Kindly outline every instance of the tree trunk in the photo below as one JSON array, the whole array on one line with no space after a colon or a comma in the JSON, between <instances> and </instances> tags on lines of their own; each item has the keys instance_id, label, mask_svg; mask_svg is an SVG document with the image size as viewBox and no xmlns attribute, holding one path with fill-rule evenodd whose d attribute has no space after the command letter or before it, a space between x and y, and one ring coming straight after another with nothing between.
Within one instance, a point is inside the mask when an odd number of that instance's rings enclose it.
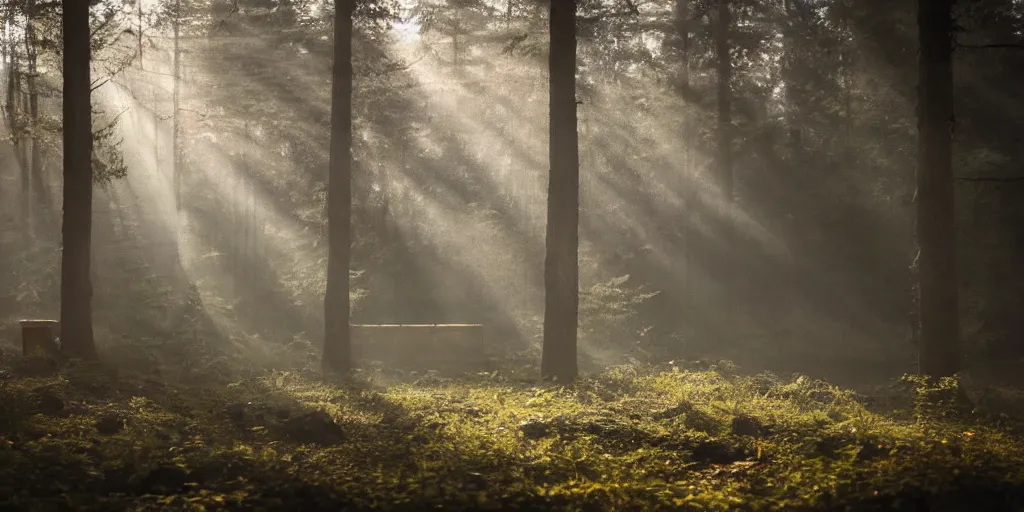
<instances>
[{"instance_id":1,"label":"tree trunk","mask_svg":"<svg viewBox=\"0 0 1024 512\"><path fill-rule=\"evenodd\" d=\"M11 62L7 95L8 99L7 107L11 130L11 139L14 149L16 159L23 177L22 184L25 202L29 199L28 195L31 189L28 162L26 162L26 155L23 150L25 129L22 108L23 103L22 96L22 73L20 67L20 58L18 54L16 44L12 41L11 46L12 63Z\"/></svg>"},{"instance_id":2,"label":"tree trunk","mask_svg":"<svg viewBox=\"0 0 1024 512\"><path fill-rule=\"evenodd\" d=\"M693 274L696 248L692 242L695 238L693 228L698 222L699 210L695 208L697 195L696 180L691 179L694 171L692 146L694 141L690 112L688 108L683 114L681 140L683 147L683 170L677 178L676 184L683 198L682 241L684 249L683 272L684 280L684 308L691 311L696 301ZM680 54L680 72L678 88L685 102L692 97L690 93L690 7L690 0L676 0L675 7L676 32Z\"/></svg>"},{"instance_id":3,"label":"tree trunk","mask_svg":"<svg viewBox=\"0 0 1024 512\"><path fill-rule=\"evenodd\" d=\"M12 43L12 62L8 90L8 112L11 130L11 138L15 153L15 158L18 164L21 176L21 215L26 223L30 223L32 212L31 198L32 194L32 177L24 148L24 132L27 127L24 122L24 117L22 95L22 74L19 68L19 59L16 49ZM25 234L30 232L26 229Z\"/></svg>"},{"instance_id":4,"label":"tree trunk","mask_svg":"<svg viewBox=\"0 0 1024 512\"><path fill-rule=\"evenodd\" d=\"M63 160L63 217L62 234L63 244L61 268L61 308L60 315L63 349L71 356L94 360L97 356L94 342L91 310L92 288L90 272L91 268L92 197L93 193L91 104L89 3L84 1L66 1L63 6L62 21L64 41L63 56Z\"/></svg>"},{"instance_id":5,"label":"tree trunk","mask_svg":"<svg viewBox=\"0 0 1024 512\"><path fill-rule=\"evenodd\" d=\"M917 206L916 233L919 246L918 264L919 322L919 370L921 374L937 377L954 375L962 366L960 336L952 164L953 99L952 42L953 23L951 12L953 0L918 0L918 20L920 41L918 126L919 138L919 166L917 174Z\"/></svg>"},{"instance_id":6,"label":"tree trunk","mask_svg":"<svg viewBox=\"0 0 1024 512\"><path fill-rule=\"evenodd\" d=\"M173 30L174 43L173 54L173 108L172 117L173 121L172 134L172 181L176 212L180 212L181 206L181 190L179 138L180 82L180 48L179 43L181 8L181 0L176 0ZM175 230L179 226L175 222Z\"/></svg>"},{"instance_id":7,"label":"tree trunk","mask_svg":"<svg viewBox=\"0 0 1024 512\"><path fill-rule=\"evenodd\" d=\"M803 112L808 109L807 102L807 84L806 73L798 66L799 60L806 58L801 56L798 49L805 41L798 37L798 28L803 21L795 10L791 0L784 0L782 27L784 51L781 61L781 77L784 84L786 121L788 133L788 141L791 157L798 167L804 165L803 159L805 155L803 149L802 132L804 127Z\"/></svg>"},{"instance_id":8,"label":"tree trunk","mask_svg":"<svg viewBox=\"0 0 1024 512\"><path fill-rule=\"evenodd\" d=\"M28 81L28 73L22 73L19 77L19 96L21 104L22 120L21 126L22 130L19 139L19 147L21 159L24 165L30 168L29 156L30 158L29 147L30 138L29 133L30 126L27 119L30 109L29 100L29 96L26 92ZM24 82L20 79L24 77Z\"/></svg>"},{"instance_id":9,"label":"tree trunk","mask_svg":"<svg viewBox=\"0 0 1024 512\"><path fill-rule=\"evenodd\" d=\"M675 9L676 32L679 42L679 49L681 56L680 78L679 83L680 87L683 92L688 92L690 85L690 37L689 33L690 15L690 9L689 2L692 0L676 0Z\"/></svg>"},{"instance_id":10,"label":"tree trunk","mask_svg":"<svg viewBox=\"0 0 1024 512\"><path fill-rule=\"evenodd\" d=\"M541 373L543 377L565 382L573 381L577 375L578 285L579 166L575 72L576 74L576 0L551 0L549 21L550 27L549 72L550 77L549 100L550 117L549 128L549 177L545 271L545 308Z\"/></svg>"},{"instance_id":11,"label":"tree trunk","mask_svg":"<svg viewBox=\"0 0 1024 512\"><path fill-rule=\"evenodd\" d=\"M159 99L157 93L157 89L156 85L151 85L150 88L152 103L152 117L153 123L152 127L153 141L154 170L159 176L164 176L160 165L159 122ZM155 69L159 69L159 66L154 66Z\"/></svg>"},{"instance_id":12,"label":"tree trunk","mask_svg":"<svg viewBox=\"0 0 1024 512\"><path fill-rule=\"evenodd\" d=\"M29 109L32 147L31 152L31 178L36 181L35 187L41 187L42 179L41 145L38 133L38 124L39 116L37 78L37 56L36 51L35 28L32 22L35 12L35 2L31 0L26 6L29 13L29 21L26 27L26 51L28 72L27 81L29 96ZM32 191L38 196L39 191ZM42 206L40 202L36 207Z\"/></svg>"},{"instance_id":13,"label":"tree trunk","mask_svg":"<svg viewBox=\"0 0 1024 512\"><path fill-rule=\"evenodd\" d=\"M7 80L5 112L7 117L9 129L14 130L15 126L14 121L14 117L16 110L15 97L18 57L16 47L13 41L13 36L8 32L6 35L9 41L6 46L7 50L7 59L5 63L8 74Z\"/></svg>"},{"instance_id":14,"label":"tree trunk","mask_svg":"<svg viewBox=\"0 0 1024 512\"><path fill-rule=\"evenodd\" d=\"M347 372L352 368L350 319L351 313L349 268L351 255L352 173L353 168L352 151L352 98L353 88L352 45L354 0L335 0L334 61L332 84L331 136L327 207L328 213L328 251L327 280L325 298L325 336L322 357L322 364L324 372L339 373Z\"/></svg>"},{"instance_id":15,"label":"tree trunk","mask_svg":"<svg viewBox=\"0 0 1024 512\"><path fill-rule=\"evenodd\" d=\"M728 31L731 24L731 15L729 5L729 0L719 0L719 11L718 30L716 36L716 48L718 67L718 161L721 178L722 191L726 201L731 203L733 199L733 179L731 113L731 89L732 69Z\"/></svg>"},{"instance_id":16,"label":"tree trunk","mask_svg":"<svg viewBox=\"0 0 1024 512\"><path fill-rule=\"evenodd\" d=\"M718 88L717 166L720 174L719 181L723 198L723 214L725 221L722 225L722 245L720 258L723 294L723 302L726 324L730 324L732 319L733 295L735 278L734 257L734 241L736 229L733 225L732 213L734 196L733 183L731 99L731 87L732 69L728 31L731 24L731 14L728 0L718 0L718 24L715 36L717 60Z\"/></svg>"}]
</instances>

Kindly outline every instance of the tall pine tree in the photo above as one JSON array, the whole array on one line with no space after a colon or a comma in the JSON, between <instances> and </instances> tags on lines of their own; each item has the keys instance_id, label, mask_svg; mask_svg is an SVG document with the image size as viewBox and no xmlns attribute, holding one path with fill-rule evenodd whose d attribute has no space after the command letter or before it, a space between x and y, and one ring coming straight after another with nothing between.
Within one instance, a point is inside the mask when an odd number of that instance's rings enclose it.
<instances>
[{"instance_id":1,"label":"tall pine tree","mask_svg":"<svg viewBox=\"0 0 1024 512\"><path fill-rule=\"evenodd\" d=\"M549 21L550 26L549 74L550 78L549 99L550 120L549 125L549 178L545 270L545 308L541 373L543 377L565 382L574 380L577 375L578 291L579 156L577 122L576 83L576 0L551 0Z\"/></svg>"},{"instance_id":2,"label":"tall pine tree","mask_svg":"<svg viewBox=\"0 0 1024 512\"><path fill-rule=\"evenodd\" d=\"M62 23L64 43L63 54L63 207L61 279L61 308L60 315L63 350L71 356L93 360L96 356L92 319L91 246L93 185L90 56L89 2L85 0L66 0L63 4Z\"/></svg>"},{"instance_id":3,"label":"tall pine tree","mask_svg":"<svg viewBox=\"0 0 1024 512\"><path fill-rule=\"evenodd\" d=\"M350 289L351 225L352 173L352 98L353 86L352 45L354 0L335 0L334 63L332 78L332 92L331 133L327 204L328 216L328 248L327 281L324 303L325 311L325 334L322 357L323 370L328 373L344 373L352 368L350 319L351 313Z\"/></svg>"},{"instance_id":4,"label":"tall pine tree","mask_svg":"<svg viewBox=\"0 0 1024 512\"><path fill-rule=\"evenodd\" d=\"M952 136L954 124L952 51L953 37L952 0L918 0L918 24L920 40L918 101L919 165L917 172L917 240L919 248L917 265L919 302L919 370L922 374L937 377L953 375L962 368L960 335L952 163Z\"/></svg>"}]
</instances>

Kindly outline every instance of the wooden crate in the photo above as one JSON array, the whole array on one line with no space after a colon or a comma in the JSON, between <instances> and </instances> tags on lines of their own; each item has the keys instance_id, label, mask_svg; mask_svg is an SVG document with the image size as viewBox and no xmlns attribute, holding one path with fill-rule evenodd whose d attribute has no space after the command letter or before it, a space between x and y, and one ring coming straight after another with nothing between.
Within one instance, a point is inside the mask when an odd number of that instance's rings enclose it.
<instances>
[{"instance_id":1,"label":"wooden crate","mask_svg":"<svg viewBox=\"0 0 1024 512\"><path fill-rule=\"evenodd\" d=\"M23 355L43 355L50 356L55 355L58 351L58 347L54 339L59 335L59 322L55 320L20 320Z\"/></svg>"}]
</instances>

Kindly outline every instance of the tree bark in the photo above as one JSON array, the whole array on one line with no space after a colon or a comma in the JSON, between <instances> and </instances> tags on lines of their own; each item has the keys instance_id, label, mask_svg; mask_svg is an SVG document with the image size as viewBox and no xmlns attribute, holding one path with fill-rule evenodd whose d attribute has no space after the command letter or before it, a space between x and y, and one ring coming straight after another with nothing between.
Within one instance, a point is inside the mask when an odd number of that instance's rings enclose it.
<instances>
[{"instance_id":1,"label":"tree bark","mask_svg":"<svg viewBox=\"0 0 1024 512\"><path fill-rule=\"evenodd\" d=\"M718 78L717 91L718 122L717 131L717 164L723 204L722 211L725 221L722 225L721 278L723 293L723 310L726 325L731 324L734 294L735 274L734 242L736 231L732 217L734 197L733 180L731 94L732 66L730 52L729 30L731 19L729 0L718 0L718 22L715 36Z\"/></svg>"},{"instance_id":2,"label":"tree bark","mask_svg":"<svg viewBox=\"0 0 1024 512\"><path fill-rule=\"evenodd\" d=\"M172 182L176 212L180 212L181 206L181 186L179 145L180 103L180 44L179 40L180 30L181 4L180 0L176 0L173 30L174 41L173 56L173 108L172 117L173 121L172 132Z\"/></svg>"},{"instance_id":3,"label":"tree bark","mask_svg":"<svg viewBox=\"0 0 1024 512\"><path fill-rule=\"evenodd\" d=\"M784 17L782 25L784 51L781 61L781 77L785 87L785 95L786 101L785 108L788 133L788 142L791 156L797 166L802 166L804 156L802 134L804 129L803 112L808 109L807 102L807 83L806 72L801 72L802 57L797 50L807 39L798 37L803 21L799 13L795 10L791 0L785 0L783 9Z\"/></svg>"},{"instance_id":4,"label":"tree bark","mask_svg":"<svg viewBox=\"0 0 1024 512\"><path fill-rule=\"evenodd\" d=\"M12 43L12 64L10 70L8 92L8 113L12 130L11 137L21 176L21 199L22 217L26 223L30 223L32 211L31 199L32 195L32 177L27 156L24 150L25 140L24 132L27 127L24 122L24 117L22 95L22 75L19 65L19 59L16 48Z\"/></svg>"},{"instance_id":5,"label":"tree bark","mask_svg":"<svg viewBox=\"0 0 1024 512\"><path fill-rule=\"evenodd\" d=\"M733 179L731 113L731 89L732 69L728 31L731 24L731 15L729 5L729 0L719 0L718 21L718 30L716 36L716 48L718 67L718 161L722 191L726 201L731 203L733 199Z\"/></svg>"},{"instance_id":6,"label":"tree bark","mask_svg":"<svg viewBox=\"0 0 1024 512\"><path fill-rule=\"evenodd\" d=\"M549 178L545 270L545 308L541 372L544 378L552 378L560 382L570 382L577 376L578 290L579 165L577 120L576 87L576 0L551 0L549 21L550 27L549 72L550 77L549 98L550 119L549 126Z\"/></svg>"},{"instance_id":7,"label":"tree bark","mask_svg":"<svg viewBox=\"0 0 1024 512\"><path fill-rule=\"evenodd\" d=\"M27 10L29 14L29 18L26 28L26 52L28 72L27 81L29 96L29 109L32 147L31 152L31 169L30 173L31 179L35 181L35 187L41 187L42 174L41 145L38 133L39 110L38 105L37 70L37 61L35 27L32 21L35 14L35 0L30 0L27 5ZM30 192L38 195L38 191L30 191ZM42 206L40 202L36 207Z\"/></svg>"},{"instance_id":8,"label":"tree bark","mask_svg":"<svg viewBox=\"0 0 1024 512\"><path fill-rule=\"evenodd\" d=\"M62 22L64 42L63 55L63 163L64 169L61 280L61 309L60 313L62 349L75 358L93 359L97 357L93 333L91 302L92 297L91 266L92 197L93 193L90 55L89 1L81 0L67 0L63 4Z\"/></svg>"},{"instance_id":9,"label":"tree bark","mask_svg":"<svg viewBox=\"0 0 1024 512\"><path fill-rule=\"evenodd\" d=\"M327 205L328 229L328 250L327 281L325 297L325 334L322 358L323 371L330 373L343 373L352 369L350 320L351 314L349 265L351 255L352 173L353 168L352 151L352 99L353 87L352 44L354 0L335 0L334 59L332 90L331 134Z\"/></svg>"},{"instance_id":10,"label":"tree bark","mask_svg":"<svg viewBox=\"0 0 1024 512\"><path fill-rule=\"evenodd\" d=\"M21 125L22 131L19 138L19 147L22 161L26 167L30 168L31 165L29 161L30 155L29 149L31 138L29 133L30 125L26 117L30 113L29 96L26 92L28 85L28 73L22 73L19 79L19 96L21 104L21 109L23 117ZM24 77L24 83L20 80Z\"/></svg>"},{"instance_id":11,"label":"tree bark","mask_svg":"<svg viewBox=\"0 0 1024 512\"><path fill-rule=\"evenodd\" d=\"M31 178L29 166L24 150L24 121L22 109L22 73L20 67L20 59L15 41L11 35L10 51L11 59L9 69L6 107L11 133L11 139L16 159L21 173L22 203L22 215L27 221L29 213L31 190Z\"/></svg>"},{"instance_id":12,"label":"tree bark","mask_svg":"<svg viewBox=\"0 0 1024 512\"><path fill-rule=\"evenodd\" d=\"M918 134L919 138L919 165L917 175L917 207L916 232L919 251L917 264L919 303L919 370L921 374L937 377L953 375L962 368L963 359L960 346L960 335L952 163L952 136L954 123L952 54L953 42L952 0L918 0L918 23L920 44L919 65Z\"/></svg>"},{"instance_id":13,"label":"tree bark","mask_svg":"<svg viewBox=\"0 0 1024 512\"><path fill-rule=\"evenodd\" d=\"M680 78L679 83L682 91L687 92L690 86L690 36L689 32L690 14L690 0L676 0L675 7L676 35L679 41L679 49L681 56Z\"/></svg>"},{"instance_id":14,"label":"tree bark","mask_svg":"<svg viewBox=\"0 0 1024 512\"><path fill-rule=\"evenodd\" d=\"M684 283L683 306L688 310L692 310L696 300L694 281L694 263L698 258L693 227L698 224L700 212L695 206L697 202L696 180L692 179L695 167L693 163L693 145L695 141L691 113L688 108L683 114L681 140L683 147L683 170L677 178L676 184L683 198L682 241L684 249L683 269ZM676 34L680 55L680 72L678 89L685 102L692 98L690 70L691 65L690 10L690 0L676 0L675 7ZM692 326L693 322L686 322Z\"/></svg>"}]
</instances>

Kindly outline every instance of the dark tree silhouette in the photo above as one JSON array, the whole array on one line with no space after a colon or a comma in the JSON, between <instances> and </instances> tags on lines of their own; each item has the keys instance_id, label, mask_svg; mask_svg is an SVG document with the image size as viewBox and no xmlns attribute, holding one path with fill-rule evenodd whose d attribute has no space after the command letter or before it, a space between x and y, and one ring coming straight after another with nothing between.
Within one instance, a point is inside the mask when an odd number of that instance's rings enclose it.
<instances>
[{"instance_id":1,"label":"dark tree silhouette","mask_svg":"<svg viewBox=\"0 0 1024 512\"><path fill-rule=\"evenodd\" d=\"M578 282L579 167L576 95L576 0L552 0L550 5L549 96L550 105L549 142L549 178L545 270L545 306L541 373L543 377L565 382L573 380L577 376Z\"/></svg>"},{"instance_id":2,"label":"dark tree silhouette","mask_svg":"<svg viewBox=\"0 0 1024 512\"><path fill-rule=\"evenodd\" d=\"M919 249L917 265L919 302L919 372L936 377L952 375L961 369L960 336L952 164L952 133L954 124L952 51L953 39L952 0L919 0L918 26L920 43L918 128L919 136L919 167L917 173L917 238Z\"/></svg>"},{"instance_id":3,"label":"dark tree silhouette","mask_svg":"<svg viewBox=\"0 0 1024 512\"><path fill-rule=\"evenodd\" d=\"M61 307L60 316L63 350L72 356L87 359L96 359L92 320L91 246L93 185L91 108L89 3L84 1L64 2L62 16L63 40L63 168L64 186L62 239L63 245L61 268Z\"/></svg>"},{"instance_id":4,"label":"dark tree silhouette","mask_svg":"<svg viewBox=\"0 0 1024 512\"><path fill-rule=\"evenodd\" d=\"M325 314L325 334L322 358L324 372L341 373L352 369L350 327L351 305L349 293L350 283L349 269L351 253L352 175L352 93L353 89L352 44L354 0L337 0L335 4L334 61L332 88L331 134L327 205L328 215L328 255L326 291L324 300Z\"/></svg>"}]
</instances>

